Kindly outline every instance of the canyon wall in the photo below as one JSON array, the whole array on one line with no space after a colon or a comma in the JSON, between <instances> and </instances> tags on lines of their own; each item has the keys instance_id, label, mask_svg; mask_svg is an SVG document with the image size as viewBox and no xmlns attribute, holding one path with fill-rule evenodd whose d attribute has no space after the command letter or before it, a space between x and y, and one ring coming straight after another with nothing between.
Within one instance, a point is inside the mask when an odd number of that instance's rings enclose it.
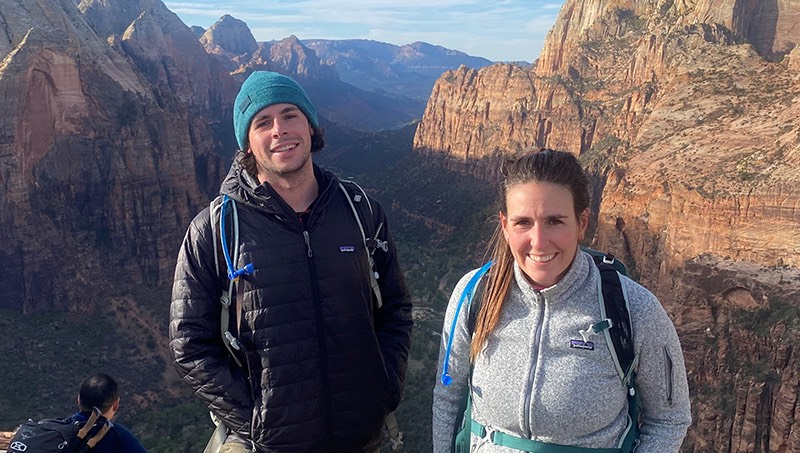
<instances>
[{"instance_id":1,"label":"canyon wall","mask_svg":"<svg viewBox=\"0 0 800 453\"><path fill-rule=\"evenodd\" d=\"M189 221L215 190L207 182L219 180L224 169L215 150L223 147L214 131L226 117L218 114L221 104L231 105L234 86L220 66L207 55L193 34L158 2L147 5L108 1L75 3L38 0L11 0L0 5L0 20L6 32L0 39L4 57L0 65L0 96L4 101L4 114L0 120L0 224L4 246L0 250L0 285L4 293L0 306L29 312L48 308L75 309L77 305L94 306L102 297L121 292L136 281L156 285L171 281L177 247ZM160 39L143 38L143 30ZM186 65L188 59L196 59L195 68Z\"/></svg>"},{"instance_id":2,"label":"canyon wall","mask_svg":"<svg viewBox=\"0 0 800 453\"><path fill-rule=\"evenodd\" d=\"M796 42L800 42L799 3L782 1L566 1L538 59L530 69L498 64L478 71L464 68L446 73L438 80L415 138L415 149L432 156L445 156L448 165L494 181L497 159L530 146L563 149L575 153L594 176L597 205L593 247L615 253L629 265L633 275L658 296L675 322L683 344L689 370L695 421L684 445L684 451L783 452L800 450L798 359L791 342L800 334L800 127L800 75Z\"/></svg>"}]
</instances>

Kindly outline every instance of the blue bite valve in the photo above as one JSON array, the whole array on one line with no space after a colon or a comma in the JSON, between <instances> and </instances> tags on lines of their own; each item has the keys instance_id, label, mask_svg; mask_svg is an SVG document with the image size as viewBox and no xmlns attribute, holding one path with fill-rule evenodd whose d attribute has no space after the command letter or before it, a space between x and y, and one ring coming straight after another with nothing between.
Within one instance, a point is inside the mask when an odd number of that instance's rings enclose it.
<instances>
[{"instance_id":1,"label":"blue bite valve","mask_svg":"<svg viewBox=\"0 0 800 453\"><path fill-rule=\"evenodd\" d=\"M239 278L240 276L253 273L254 271L254 267L252 263L247 263L244 267L234 271L229 275L229 279L231 280L235 280Z\"/></svg>"},{"instance_id":2,"label":"blue bite valve","mask_svg":"<svg viewBox=\"0 0 800 453\"><path fill-rule=\"evenodd\" d=\"M452 377L448 374L443 374L441 380L442 384L446 386L449 386L452 382Z\"/></svg>"}]
</instances>

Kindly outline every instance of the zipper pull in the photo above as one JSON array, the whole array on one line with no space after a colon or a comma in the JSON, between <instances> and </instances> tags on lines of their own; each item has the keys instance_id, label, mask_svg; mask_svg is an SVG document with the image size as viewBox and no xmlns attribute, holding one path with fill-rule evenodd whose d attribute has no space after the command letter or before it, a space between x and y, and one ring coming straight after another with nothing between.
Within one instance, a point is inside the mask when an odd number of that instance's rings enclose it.
<instances>
[{"instance_id":1,"label":"zipper pull","mask_svg":"<svg viewBox=\"0 0 800 453\"><path fill-rule=\"evenodd\" d=\"M307 231L303 231L304 240L307 247L307 255L309 258L313 256L312 251L310 245L310 240L309 235Z\"/></svg>"}]
</instances>

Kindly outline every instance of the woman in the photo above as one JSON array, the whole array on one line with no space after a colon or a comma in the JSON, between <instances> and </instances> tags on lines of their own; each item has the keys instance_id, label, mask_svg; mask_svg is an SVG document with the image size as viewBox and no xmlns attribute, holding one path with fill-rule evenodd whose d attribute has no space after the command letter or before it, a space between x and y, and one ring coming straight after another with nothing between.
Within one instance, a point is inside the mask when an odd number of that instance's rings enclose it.
<instances>
[{"instance_id":1,"label":"woman","mask_svg":"<svg viewBox=\"0 0 800 453\"><path fill-rule=\"evenodd\" d=\"M472 420L484 426L487 432L501 432L514 438L533 439L541 443L597 449L617 449L628 428L628 394L605 341L594 341L594 349L575 347L582 337L581 331L601 319L599 292L599 271L591 256L578 247L587 230L589 198L588 178L572 153L543 150L522 155L504 166L499 223L489 246L493 264L479 286L480 307L472 336L468 330L468 309L462 309L455 325L448 363L448 379L441 379L453 319L462 293L476 270L465 275L456 286L446 311L433 408L433 452L450 452L459 404L471 377ZM634 348L638 358L637 390L641 402L640 435L636 453L678 451L691 420L690 407L684 361L675 328L656 298L646 289L626 277L620 277L630 309ZM521 450L494 444L492 434L481 438L472 433L471 452L513 452Z\"/></svg>"}]
</instances>

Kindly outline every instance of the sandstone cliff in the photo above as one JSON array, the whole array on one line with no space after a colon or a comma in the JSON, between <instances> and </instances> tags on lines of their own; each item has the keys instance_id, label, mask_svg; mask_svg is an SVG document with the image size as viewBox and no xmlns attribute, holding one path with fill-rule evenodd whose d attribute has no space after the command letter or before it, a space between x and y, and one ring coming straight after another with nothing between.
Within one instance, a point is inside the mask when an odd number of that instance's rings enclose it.
<instances>
[{"instance_id":1,"label":"sandstone cliff","mask_svg":"<svg viewBox=\"0 0 800 453\"><path fill-rule=\"evenodd\" d=\"M29 382L47 406L35 410L51 410L66 402L65 411L72 409L73 382L64 380L110 366L130 392L128 412L165 399L183 389L167 364L171 360L166 345L164 313L178 248L188 223L216 192L235 145L230 129L230 110L236 85L224 69L207 54L193 33L158 1L83 1L78 7L74 1L12 0L0 2L0 95L4 109L0 121L0 257L1 319L13 332L0 343L16 365L4 373L9 383ZM0 419L7 423L35 414L20 414L19 407L37 399L9 384L0 400Z\"/></svg>"},{"instance_id":2,"label":"sandstone cliff","mask_svg":"<svg viewBox=\"0 0 800 453\"><path fill-rule=\"evenodd\" d=\"M149 80L164 96L168 94L178 102L189 107L192 113L199 114L210 118L229 109L229 101L239 87L227 76L227 71L215 61L209 58L193 32L159 0L83 0L79 7L96 32L110 43L119 43L123 52L136 66L137 70ZM226 128L230 122L225 122Z\"/></svg>"},{"instance_id":3,"label":"sandstone cliff","mask_svg":"<svg viewBox=\"0 0 800 453\"><path fill-rule=\"evenodd\" d=\"M499 64L479 71L462 68L448 73L438 80L415 138L415 148L432 155L447 155L449 164L491 179L496 158L532 145L572 150L596 176L599 204L594 247L613 251L631 265L636 276L657 294L674 318L685 348L695 406L695 423L685 443L685 451L769 452L798 451L798 354L785 342L799 334L800 280L790 276L800 267L800 171L800 75L796 61L800 7L796 2L644 1L567 1L549 34L541 55L532 69ZM761 319L755 332L744 320ZM753 299L755 305L730 302Z\"/></svg>"},{"instance_id":4,"label":"sandstone cliff","mask_svg":"<svg viewBox=\"0 0 800 453\"><path fill-rule=\"evenodd\" d=\"M293 35L279 41L268 43L263 43L259 50L255 52L248 66L252 67L265 65L275 67L287 72L299 79L311 80L328 79L338 80L338 75L333 67L323 64L313 51L301 43L297 37Z\"/></svg>"},{"instance_id":5,"label":"sandstone cliff","mask_svg":"<svg viewBox=\"0 0 800 453\"><path fill-rule=\"evenodd\" d=\"M247 26L244 22L226 14L224 15L204 33L200 40L208 53L227 52L234 55L251 54L257 50L258 44Z\"/></svg>"},{"instance_id":6,"label":"sandstone cliff","mask_svg":"<svg viewBox=\"0 0 800 453\"><path fill-rule=\"evenodd\" d=\"M435 87L415 140L415 147L466 161L511 152L533 145L573 150L588 162L601 160L614 170L604 201L605 224L615 225L614 213L634 214L630 202L650 212L650 229L662 232L668 269L704 251L762 263L800 265L800 243L794 239L797 235L800 141L794 121L800 107L798 72L791 69L792 54L776 64L765 59L747 40L752 35L763 36L765 31L749 25L747 35L738 35L721 23L700 23L704 8L646 2L601 4L566 3L535 68L527 69L503 64L477 71L464 68L445 74ZM670 211L673 217L693 212L705 218L686 228L668 228ZM772 43L794 41L795 35L778 33L787 19L780 15ZM784 13L790 18L800 10L796 5ZM732 24L744 20L734 8ZM757 14L754 24L766 21Z\"/></svg>"},{"instance_id":7,"label":"sandstone cliff","mask_svg":"<svg viewBox=\"0 0 800 453\"><path fill-rule=\"evenodd\" d=\"M207 186L209 180L217 181L222 170L214 151L221 145L212 133L217 120L207 112L229 103L232 90L220 84L207 55L187 27L179 30L159 2L144 2L137 13L130 2L119 2L120 10L103 14L101 8L115 8L115 2L82 2L83 15L73 2L51 2L43 0L17 0L0 4L0 20L7 33L0 39L4 57L0 65L0 91L5 102L0 145L0 224L7 246L0 250L1 283L5 296L0 304L28 311L54 307L73 309L76 304L91 306L126 281L167 282L172 276L171 264L184 227L214 189ZM155 39L143 44L142 29ZM28 234L34 224L37 234ZM187 67L191 58L199 60Z\"/></svg>"},{"instance_id":8,"label":"sandstone cliff","mask_svg":"<svg viewBox=\"0 0 800 453\"><path fill-rule=\"evenodd\" d=\"M229 72L233 72L247 63L260 46L245 23L229 15L224 15L214 24L200 36L200 41L207 53L217 56L219 61Z\"/></svg>"}]
</instances>

